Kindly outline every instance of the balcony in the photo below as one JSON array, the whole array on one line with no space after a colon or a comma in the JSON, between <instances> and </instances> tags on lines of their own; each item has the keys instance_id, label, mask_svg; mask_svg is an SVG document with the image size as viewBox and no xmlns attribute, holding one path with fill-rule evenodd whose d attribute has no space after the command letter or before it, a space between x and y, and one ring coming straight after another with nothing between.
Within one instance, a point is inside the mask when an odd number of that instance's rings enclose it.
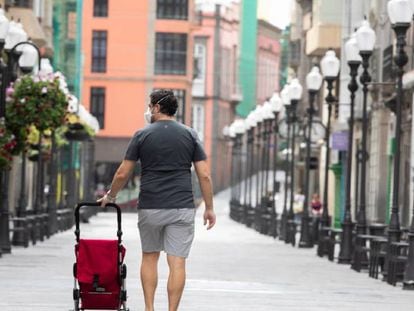
<instances>
[{"instance_id":1,"label":"balcony","mask_svg":"<svg viewBox=\"0 0 414 311\"><path fill-rule=\"evenodd\" d=\"M336 24L320 24L318 25L314 25L311 29L307 31L306 38L306 54L309 56L321 56L325 53L327 49L332 48L339 51L341 44L341 26Z\"/></svg>"}]
</instances>

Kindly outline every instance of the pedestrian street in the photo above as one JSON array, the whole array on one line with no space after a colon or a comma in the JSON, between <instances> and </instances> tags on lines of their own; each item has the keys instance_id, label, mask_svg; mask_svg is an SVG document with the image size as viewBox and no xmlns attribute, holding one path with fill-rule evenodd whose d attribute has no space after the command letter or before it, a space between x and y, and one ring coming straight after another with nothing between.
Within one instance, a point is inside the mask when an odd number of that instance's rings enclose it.
<instances>
[{"instance_id":1,"label":"pedestrian street","mask_svg":"<svg viewBox=\"0 0 414 311\"><path fill-rule=\"evenodd\" d=\"M188 263L188 278L180 310L187 311L259 310L263 311L286 310L397 310L411 310L414 303L413 293L371 278L365 273L356 273L347 265L338 265L317 257L314 249L298 249L267 236L262 235L242 225L230 220L228 201L230 193L226 190L215 197L215 204L218 216L217 226L208 232L202 227L201 208L198 212L196 223L196 236ZM12 254L4 255L0 263L0 310L11 311L45 311L68 310L72 309L72 294L73 280L72 273L74 237L73 229L53 235L50 239L29 248L13 248ZM136 225L137 217L136 213L123 213L124 244L127 249L126 262L128 269L127 284L129 310L143 310L143 297L141 293L139 274L140 246ZM81 237L112 238L116 236L116 222L113 213L101 213L91 218L88 224L81 224ZM156 310L166 310L167 301L166 294L167 266L162 255L159 267L160 278L156 300Z\"/></svg>"}]
</instances>

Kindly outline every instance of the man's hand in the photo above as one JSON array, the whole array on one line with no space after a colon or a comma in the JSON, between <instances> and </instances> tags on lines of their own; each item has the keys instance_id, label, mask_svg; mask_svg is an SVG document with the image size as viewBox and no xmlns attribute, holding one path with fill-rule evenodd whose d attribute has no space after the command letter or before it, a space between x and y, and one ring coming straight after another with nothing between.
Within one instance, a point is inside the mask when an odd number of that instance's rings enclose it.
<instances>
[{"instance_id":1,"label":"man's hand","mask_svg":"<svg viewBox=\"0 0 414 311\"><path fill-rule=\"evenodd\" d=\"M110 203L110 200L108 199L106 193L103 197L97 200L98 203L101 203L101 207L105 207L106 205L106 204Z\"/></svg>"},{"instance_id":2,"label":"man's hand","mask_svg":"<svg viewBox=\"0 0 414 311\"><path fill-rule=\"evenodd\" d=\"M204 218L204 225L208 225L207 228L207 230L209 230L215 225L216 221L216 217L215 213L213 209L206 209L203 216Z\"/></svg>"},{"instance_id":3,"label":"man's hand","mask_svg":"<svg viewBox=\"0 0 414 311\"><path fill-rule=\"evenodd\" d=\"M109 193L106 193L103 197L97 200L97 202L101 203L101 207L105 207L108 203L115 203L115 198L111 197Z\"/></svg>"}]
</instances>

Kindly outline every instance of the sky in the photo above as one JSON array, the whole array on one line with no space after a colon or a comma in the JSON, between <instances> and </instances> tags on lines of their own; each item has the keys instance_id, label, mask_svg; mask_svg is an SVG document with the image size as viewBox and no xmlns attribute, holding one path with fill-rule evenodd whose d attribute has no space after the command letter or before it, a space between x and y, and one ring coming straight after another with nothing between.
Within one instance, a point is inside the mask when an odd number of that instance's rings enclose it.
<instances>
[{"instance_id":1,"label":"sky","mask_svg":"<svg viewBox=\"0 0 414 311\"><path fill-rule=\"evenodd\" d=\"M258 0L258 17L264 19L282 29L283 29L288 25L290 21L291 11L290 9L292 0Z\"/></svg>"},{"instance_id":2,"label":"sky","mask_svg":"<svg viewBox=\"0 0 414 311\"><path fill-rule=\"evenodd\" d=\"M278 27L284 29L288 25L290 21L291 11L291 4L293 0L258 0L258 17L265 20ZM240 2L240 0L196 0L195 3L207 3L211 4L218 3L223 5L227 5L232 2ZM242 0L245 1L252 1L250 0Z\"/></svg>"}]
</instances>

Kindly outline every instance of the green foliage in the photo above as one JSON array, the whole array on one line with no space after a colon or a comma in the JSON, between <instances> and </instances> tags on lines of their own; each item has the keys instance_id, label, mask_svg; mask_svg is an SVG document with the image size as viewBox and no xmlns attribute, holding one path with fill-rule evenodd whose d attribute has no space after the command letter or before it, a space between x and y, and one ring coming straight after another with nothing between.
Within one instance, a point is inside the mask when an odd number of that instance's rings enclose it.
<instances>
[{"instance_id":1,"label":"green foliage","mask_svg":"<svg viewBox=\"0 0 414 311\"><path fill-rule=\"evenodd\" d=\"M24 150L31 126L35 126L37 130L42 132L48 129L53 130L64 124L68 103L68 96L64 93L60 87L60 82L58 77L47 80L42 80L36 77L25 76L17 80L15 84L10 87L7 92L6 115L7 127L15 136L17 145L13 152L17 154Z\"/></svg>"},{"instance_id":2,"label":"green foliage","mask_svg":"<svg viewBox=\"0 0 414 311\"><path fill-rule=\"evenodd\" d=\"M11 165L13 152L16 146L16 141L12 133L7 129L5 125L4 118L3 118L1 119L0 120L0 170L7 169L9 169Z\"/></svg>"}]
</instances>

